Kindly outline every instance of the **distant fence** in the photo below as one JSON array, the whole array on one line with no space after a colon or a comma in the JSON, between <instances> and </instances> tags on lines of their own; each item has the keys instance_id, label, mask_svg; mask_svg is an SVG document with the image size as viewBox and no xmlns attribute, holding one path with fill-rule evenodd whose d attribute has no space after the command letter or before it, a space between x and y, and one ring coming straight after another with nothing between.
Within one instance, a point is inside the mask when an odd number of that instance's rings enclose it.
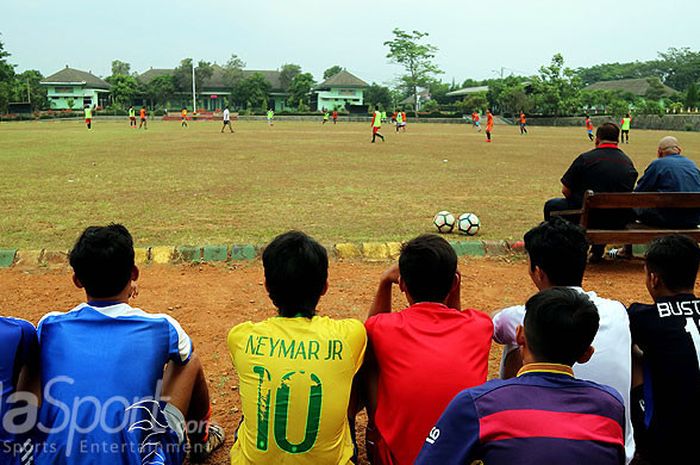
<instances>
[{"instance_id":1,"label":"distant fence","mask_svg":"<svg viewBox=\"0 0 700 465\"><path fill-rule=\"evenodd\" d=\"M663 116L653 115L633 115L632 129L644 129L682 131L700 131L700 115L680 115L668 114ZM532 117L528 119L528 124L535 126L584 126L585 117L571 117L549 118ZM592 116L591 118L595 126L611 121L619 123L618 119L607 116Z\"/></svg>"}]
</instances>

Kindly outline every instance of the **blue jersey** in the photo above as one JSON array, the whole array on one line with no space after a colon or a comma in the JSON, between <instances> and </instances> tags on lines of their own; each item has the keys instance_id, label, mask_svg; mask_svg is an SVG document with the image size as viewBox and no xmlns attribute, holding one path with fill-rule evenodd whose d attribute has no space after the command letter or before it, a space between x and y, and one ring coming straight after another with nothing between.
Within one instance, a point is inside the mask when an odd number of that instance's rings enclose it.
<instances>
[{"instance_id":1,"label":"blue jersey","mask_svg":"<svg viewBox=\"0 0 700 465\"><path fill-rule=\"evenodd\" d=\"M188 362L192 352L191 340L174 319L166 315L149 314L126 304L82 304L67 313L50 313L39 322L38 333L41 346L42 378L44 397L39 416L41 433L36 444L37 465L60 464L82 465L93 464L132 464L151 463L145 457L153 452L155 434L163 434L162 415L158 408L164 366L171 360L181 364ZM154 405L153 412L147 413L143 405Z\"/></svg>"},{"instance_id":2,"label":"blue jersey","mask_svg":"<svg viewBox=\"0 0 700 465\"><path fill-rule=\"evenodd\" d=\"M523 465L620 465L625 463L624 438L624 407L621 397L614 389L591 382L575 379L570 367L548 364L533 364L524 366L516 379L490 381L481 386L463 391L454 398L430 433L415 463L419 465L468 465L474 462L492 465L518 464Z\"/></svg>"},{"instance_id":3,"label":"blue jersey","mask_svg":"<svg viewBox=\"0 0 700 465\"><path fill-rule=\"evenodd\" d=\"M9 401L9 397L16 392L18 378L22 368L36 358L38 347L36 330L32 324L23 320L11 318L0 318L0 378L0 391L1 395L0 402L0 463L5 464L19 463L18 445L24 441L17 431L6 430L3 420L9 410L13 408L14 403Z\"/></svg>"}]
</instances>

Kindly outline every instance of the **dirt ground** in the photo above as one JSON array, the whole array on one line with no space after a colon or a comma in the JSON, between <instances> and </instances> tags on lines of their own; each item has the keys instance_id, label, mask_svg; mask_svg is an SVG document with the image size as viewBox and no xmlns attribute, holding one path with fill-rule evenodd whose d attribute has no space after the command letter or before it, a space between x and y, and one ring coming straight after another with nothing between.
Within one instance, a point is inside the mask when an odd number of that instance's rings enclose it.
<instances>
[{"instance_id":1,"label":"dirt ground","mask_svg":"<svg viewBox=\"0 0 700 465\"><path fill-rule=\"evenodd\" d=\"M226 336L231 326L247 320L258 321L276 314L264 291L262 267L259 261L233 265L146 266L142 269L139 296L132 304L153 313L168 313L178 320L193 339L197 351L203 360L209 381L215 417L227 430L227 445L213 457L210 463L226 464L234 432L240 418L240 403L237 377L232 367L226 345ZM84 300L82 293L72 285L70 268L40 270L0 269L0 314L21 317L36 323L42 315L50 311L67 311ZM506 306L524 302L535 290L528 276L526 260L520 258L461 259L460 268L463 275L462 293L463 305L491 313ZM321 301L319 314L340 318L356 318L364 320L380 275L388 263L337 262L331 264L329 293ZM650 301L644 286L643 262L639 261L600 264L589 268L584 285L587 290L595 290L600 295L619 300L626 304L636 301ZM497 377L501 348L495 345L492 350L489 371L490 377ZM393 305L398 311L405 302L397 291ZM363 438L365 419L358 419L358 439Z\"/></svg>"}]
</instances>

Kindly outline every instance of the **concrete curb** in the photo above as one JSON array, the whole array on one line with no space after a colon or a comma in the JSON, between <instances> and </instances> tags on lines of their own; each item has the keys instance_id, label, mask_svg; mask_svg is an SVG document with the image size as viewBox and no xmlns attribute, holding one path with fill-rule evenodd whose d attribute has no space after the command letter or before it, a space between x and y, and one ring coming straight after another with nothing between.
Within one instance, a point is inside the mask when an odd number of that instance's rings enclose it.
<instances>
[{"instance_id":1,"label":"concrete curb","mask_svg":"<svg viewBox=\"0 0 700 465\"><path fill-rule=\"evenodd\" d=\"M251 244L227 244L198 246L190 245L139 247L135 248L135 261L137 265L200 263L218 263L251 261L260 257L264 247ZM370 262L390 261L398 259L403 244L399 242L346 242L326 246L330 257L337 260L356 260ZM68 250L33 249L0 249L0 268L21 267L27 268L61 266L68 264ZM478 257L511 255L523 252L522 242L467 240L453 240L449 242L458 256Z\"/></svg>"}]
</instances>

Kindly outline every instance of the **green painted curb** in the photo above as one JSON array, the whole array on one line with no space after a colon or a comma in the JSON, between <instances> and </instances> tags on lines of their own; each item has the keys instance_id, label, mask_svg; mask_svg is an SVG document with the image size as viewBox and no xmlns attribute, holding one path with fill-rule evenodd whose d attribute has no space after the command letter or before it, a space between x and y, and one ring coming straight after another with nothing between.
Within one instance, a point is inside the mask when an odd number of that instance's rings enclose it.
<instances>
[{"instance_id":1,"label":"green painted curb","mask_svg":"<svg viewBox=\"0 0 700 465\"><path fill-rule=\"evenodd\" d=\"M204 246L202 249L202 255L203 261L208 262L227 261L228 257L228 249L226 245L213 245L209 246Z\"/></svg>"},{"instance_id":2,"label":"green painted curb","mask_svg":"<svg viewBox=\"0 0 700 465\"><path fill-rule=\"evenodd\" d=\"M231 260L235 261L252 260L257 257L257 252L255 246L248 244L244 245L233 245L231 248Z\"/></svg>"},{"instance_id":3,"label":"green painted curb","mask_svg":"<svg viewBox=\"0 0 700 465\"><path fill-rule=\"evenodd\" d=\"M458 256L486 256L486 251L484 246L481 241L450 241L450 244L453 248Z\"/></svg>"},{"instance_id":4,"label":"green painted curb","mask_svg":"<svg viewBox=\"0 0 700 465\"><path fill-rule=\"evenodd\" d=\"M644 257L646 253L647 249L647 245L645 244L633 244L633 255L636 256Z\"/></svg>"},{"instance_id":5,"label":"green painted curb","mask_svg":"<svg viewBox=\"0 0 700 465\"><path fill-rule=\"evenodd\" d=\"M14 262L17 251L16 249L0 249L0 268L7 268L12 266Z\"/></svg>"},{"instance_id":6,"label":"green painted curb","mask_svg":"<svg viewBox=\"0 0 700 465\"><path fill-rule=\"evenodd\" d=\"M175 257L175 261L192 262L201 262L201 248L197 246L177 246L177 253Z\"/></svg>"}]
</instances>

